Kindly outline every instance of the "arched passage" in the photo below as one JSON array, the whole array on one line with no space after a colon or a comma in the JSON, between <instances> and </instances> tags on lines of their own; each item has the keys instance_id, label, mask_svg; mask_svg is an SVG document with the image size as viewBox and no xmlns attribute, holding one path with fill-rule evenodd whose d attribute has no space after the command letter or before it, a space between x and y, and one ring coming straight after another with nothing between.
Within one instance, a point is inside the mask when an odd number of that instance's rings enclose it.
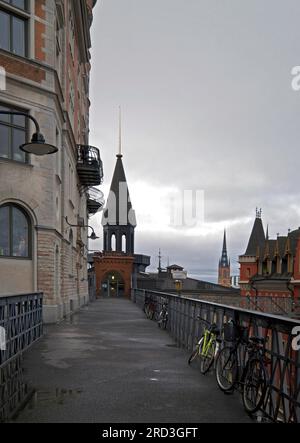
<instances>
[{"instance_id":1,"label":"arched passage","mask_svg":"<svg viewBox=\"0 0 300 443\"><path fill-rule=\"evenodd\" d=\"M101 283L101 288L102 296L111 297L124 297L125 293L125 283L123 278L121 274L117 271L112 270L105 275Z\"/></svg>"}]
</instances>

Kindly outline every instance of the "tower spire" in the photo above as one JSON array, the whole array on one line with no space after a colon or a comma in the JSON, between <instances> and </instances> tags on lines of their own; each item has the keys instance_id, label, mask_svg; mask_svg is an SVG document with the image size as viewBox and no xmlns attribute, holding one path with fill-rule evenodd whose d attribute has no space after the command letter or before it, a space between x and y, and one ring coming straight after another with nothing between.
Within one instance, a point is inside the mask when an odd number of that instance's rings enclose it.
<instances>
[{"instance_id":1,"label":"tower spire","mask_svg":"<svg viewBox=\"0 0 300 443\"><path fill-rule=\"evenodd\" d=\"M119 106L119 149L117 157L120 158L122 158L122 122L121 117L122 119L121 110L121 106Z\"/></svg>"},{"instance_id":2,"label":"tower spire","mask_svg":"<svg viewBox=\"0 0 300 443\"><path fill-rule=\"evenodd\" d=\"M231 286L230 273L230 260L228 259L227 250L226 233L226 229L224 229L224 231L223 244L221 257L219 261L219 270L218 283L223 286L229 287Z\"/></svg>"},{"instance_id":3,"label":"tower spire","mask_svg":"<svg viewBox=\"0 0 300 443\"><path fill-rule=\"evenodd\" d=\"M227 251L226 238L226 229L224 229L224 233L223 244L223 249L222 254L226 253L227 255Z\"/></svg>"},{"instance_id":4,"label":"tower spire","mask_svg":"<svg viewBox=\"0 0 300 443\"><path fill-rule=\"evenodd\" d=\"M221 267L227 267L229 264L227 253L227 249L226 234L226 229L224 229L223 245L221 259L220 258L220 263Z\"/></svg>"},{"instance_id":5,"label":"tower spire","mask_svg":"<svg viewBox=\"0 0 300 443\"><path fill-rule=\"evenodd\" d=\"M159 247L159 257L158 255L159 261L158 272L160 273L162 272L161 261L162 256L161 255L161 250Z\"/></svg>"}]
</instances>

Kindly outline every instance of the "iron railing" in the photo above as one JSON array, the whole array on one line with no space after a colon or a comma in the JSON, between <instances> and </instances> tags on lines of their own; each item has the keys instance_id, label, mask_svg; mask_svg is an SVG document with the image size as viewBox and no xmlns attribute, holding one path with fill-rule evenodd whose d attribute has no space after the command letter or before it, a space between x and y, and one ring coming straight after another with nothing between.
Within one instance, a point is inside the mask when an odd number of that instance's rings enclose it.
<instances>
[{"instance_id":1,"label":"iron railing","mask_svg":"<svg viewBox=\"0 0 300 443\"><path fill-rule=\"evenodd\" d=\"M87 145L77 145L77 170L81 183L85 186L92 186L101 185L103 178L103 165L102 161L100 157L100 152L98 148Z\"/></svg>"},{"instance_id":2,"label":"iron railing","mask_svg":"<svg viewBox=\"0 0 300 443\"><path fill-rule=\"evenodd\" d=\"M22 362L22 354L37 340L42 336L43 332L42 307L43 301L43 296L40 292L34 294L30 294L0 298L0 401L0 422L7 420L24 400L27 393L27 386L23 379Z\"/></svg>"},{"instance_id":3,"label":"iron railing","mask_svg":"<svg viewBox=\"0 0 300 443\"><path fill-rule=\"evenodd\" d=\"M187 293L181 294L185 297L197 299L215 303L225 304L234 307L239 307L245 309L258 311L272 314L292 317L296 317L300 314L294 301L291 296L249 296L218 294L219 293L210 294L206 293L197 294L197 292L193 293Z\"/></svg>"},{"instance_id":4,"label":"iron railing","mask_svg":"<svg viewBox=\"0 0 300 443\"><path fill-rule=\"evenodd\" d=\"M103 192L98 189L94 187L92 187L88 189L87 194L87 205L88 211L90 215L96 214L99 210L103 209L104 203L105 203L104 196Z\"/></svg>"},{"instance_id":5,"label":"iron railing","mask_svg":"<svg viewBox=\"0 0 300 443\"><path fill-rule=\"evenodd\" d=\"M206 325L197 318L202 318L212 323L216 322L221 330L224 323L232 319L244 326L248 327L250 335L256 335L269 338L266 345L266 353L271 362L268 368L268 392L261 410L258 414L273 421L289 423L293 422L300 423L300 351L295 348L297 332L295 328L300 327L300 322L292 319L230 306L163 293L138 289L133 291L132 296L133 300L140 308L144 308L145 296L150 297L154 300L157 312L161 310L163 300L168 299L168 330L179 346L190 349L194 348Z\"/></svg>"}]
</instances>

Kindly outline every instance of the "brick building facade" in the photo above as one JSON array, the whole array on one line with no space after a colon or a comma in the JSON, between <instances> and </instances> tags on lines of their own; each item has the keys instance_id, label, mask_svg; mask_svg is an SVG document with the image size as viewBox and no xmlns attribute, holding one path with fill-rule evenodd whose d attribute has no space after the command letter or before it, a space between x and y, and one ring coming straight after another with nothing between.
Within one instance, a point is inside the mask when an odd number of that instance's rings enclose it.
<instances>
[{"instance_id":1,"label":"brick building facade","mask_svg":"<svg viewBox=\"0 0 300 443\"><path fill-rule=\"evenodd\" d=\"M261 211L257 211L253 227L245 253L239 257L240 269L240 283L241 295L252 296L292 297L296 307L299 305L300 295L300 228L288 232L287 236L279 236L275 239L270 239L268 233L264 231L261 215Z\"/></svg>"},{"instance_id":2,"label":"brick building facade","mask_svg":"<svg viewBox=\"0 0 300 443\"><path fill-rule=\"evenodd\" d=\"M102 172L99 150L88 148L89 116L90 35L95 0L0 0L0 66L6 70L6 90L0 90L0 110L21 111L29 114L37 119L47 142L58 147L58 152L53 155L39 157L22 153L18 146L31 138L34 129L27 118L0 115L0 292L0 296L37 291L44 292L44 316L46 322L54 322L88 301L87 258L88 229L83 227L70 227L66 220L72 225L88 224L90 186L100 184ZM94 175L86 175L86 169L92 165Z\"/></svg>"}]
</instances>

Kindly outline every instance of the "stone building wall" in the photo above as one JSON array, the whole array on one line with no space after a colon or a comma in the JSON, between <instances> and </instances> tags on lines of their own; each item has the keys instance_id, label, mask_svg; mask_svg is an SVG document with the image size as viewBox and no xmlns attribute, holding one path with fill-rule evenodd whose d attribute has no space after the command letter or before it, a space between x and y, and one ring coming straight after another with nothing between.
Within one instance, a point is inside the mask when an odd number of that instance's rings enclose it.
<instances>
[{"instance_id":1,"label":"stone building wall","mask_svg":"<svg viewBox=\"0 0 300 443\"><path fill-rule=\"evenodd\" d=\"M71 246L69 237L70 229L65 220L65 216L71 224L77 224L78 217L82 217L87 225L88 219L86 204L86 190L80 183L76 170L76 144L88 144L89 99L88 80L90 71L89 48L82 46L82 32L85 32L88 40L90 33L88 17L91 12L91 4L85 0L28 0L29 11L20 11L0 0L0 9L19 15L27 22L28 47L26 56L17 55L8 50L0 49L0 64L6 71L6 91L0 91L0 105L27 112L37 119L47 142L58 147L60 151L53 155L39 157L31 155L27 163L0 157L0 206L7 204L19 205L29 215L32 226L32 255L30 259L19 259L0 257L0 296L36 291L44 292L44 315L47 322L57 322L72 309L76 309L88 300L87 257L87 229L73 227L73 242ZM34 131L34 125L30 122L27 129L28 141ZM78 14L82 5L86 6L86 14ZM78 239L82 242L84 246L79 246ZM73 260L73 271L69 270Z\"/></svg>"}]
</instances>

